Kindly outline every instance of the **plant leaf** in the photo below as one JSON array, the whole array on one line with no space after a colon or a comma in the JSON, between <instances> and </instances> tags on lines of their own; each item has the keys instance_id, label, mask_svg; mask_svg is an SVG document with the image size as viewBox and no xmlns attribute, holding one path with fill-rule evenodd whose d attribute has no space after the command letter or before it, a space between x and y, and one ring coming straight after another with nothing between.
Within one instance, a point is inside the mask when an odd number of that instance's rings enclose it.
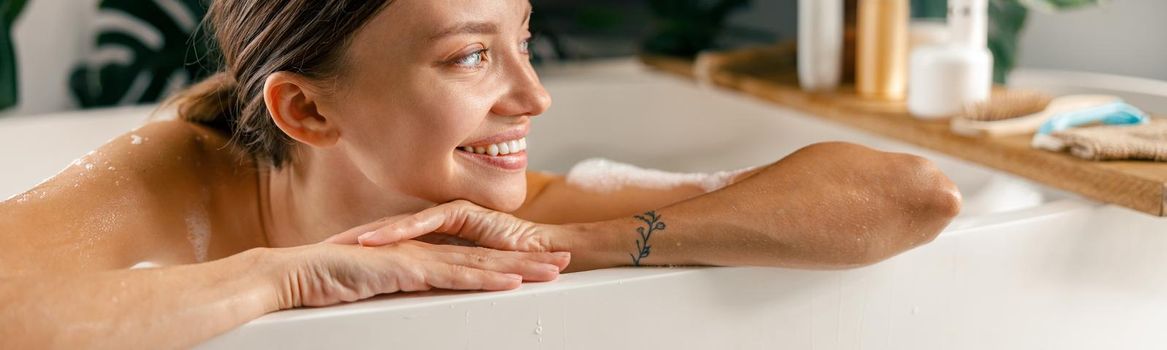
<instances>
[{"instance_id":1,"label":"plant leaf","mask_svg":"<svg viewBox=\"0 0 1167 350\"><path fill-rule=\"evenodd\" d=\"M1020 35L1028 16L1028 9L1015 0L991 0L989 4L989 21L988 45L993 55L994 63L993 79L995 83L1004 84L1009 73L1015 66Z\"/></svg>"},{"instance_id":2,"label":"plant leaf","mask_svg":"<svg viewBox=\"0 0 1167 350\"><path fill-rule=\"evenodd\" d=\"M0 22L0 110L6 109L15 106L19 100L18 87L18 82L15 53L9 33L8 26Z\"/></svg>"},{"instance_id":3,"label":"plant leaf","mask_svg":"<svg viewBox=\"0 0 1167 350\"><path fill-rule=\"evenodd\" d=\"M1074 10L1091 6L1099 5L1102 1L1098 0L1019 0L1022 5L1030 9L1046 12L1052 12Z\"/></svg>"}]
</instances>

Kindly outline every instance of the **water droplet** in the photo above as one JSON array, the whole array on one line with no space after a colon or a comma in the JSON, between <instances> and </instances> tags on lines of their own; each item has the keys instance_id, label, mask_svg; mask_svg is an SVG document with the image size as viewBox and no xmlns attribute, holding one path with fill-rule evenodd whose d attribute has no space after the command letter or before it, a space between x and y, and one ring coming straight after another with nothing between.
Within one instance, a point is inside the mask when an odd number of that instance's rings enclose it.
<instances>
[{"instance_id":1,"label":"water droplet","mask_svg":"<svg viewBox=\"0 0 1167 350\"><path fill-rule=\"evenodd\" d=\"M918 314L920 309L918 306L914 306L911 311L911 314L914 315Z\"/></svg>"},{"instance_id":2,"label":"water droplet","mask_svg":"<svg viewBox=\"0 0 1167 350\"><path fill-rule=\"evenodd\" d=\"M537 326L534 330L534 334L538 335L542 335L543 333L543 327L541 326Z\"/></svg>"}]
</instances>

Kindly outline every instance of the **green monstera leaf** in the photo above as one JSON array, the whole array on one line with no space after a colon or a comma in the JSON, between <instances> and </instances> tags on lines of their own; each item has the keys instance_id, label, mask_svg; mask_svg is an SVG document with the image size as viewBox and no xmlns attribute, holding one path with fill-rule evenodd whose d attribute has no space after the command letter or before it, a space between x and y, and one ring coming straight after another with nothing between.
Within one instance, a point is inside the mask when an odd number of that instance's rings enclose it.
<instances>
[{"instance_id":1,"label":"green monstera leaf","mask_svg":"<svg viewBox=\"0 0 1167 350\"><path fill-rule=\"evenodd\" d=\"M643 47L646 52L686 57L693 57L700 51L714 46L717 37L725 27L725 20L731 12L748 4L750 0L651 0L647 3L654 15L653 32L643 43Z\"/></svg>"},{"instance_id":2,"label":"green monstera leaf","mask_svg":"<svg viewBox=\"0 0 1167 350\"><path fill-rule=\"evenodd\" d=\"M12 26L26 4L26 0L0 0L0 110L6 109L16 105L19 100L18 84L19 85L16 57L11 34Z\"/></svg>"},{"instance_id":3,"label":"green monstera leaf","mask_svg":"<svg viewBox=\"0 0 1167 350\"><path fill-rule=\"evenodd\" d=\"M70 76L70 90L83 108L157 102L173 92L212 73L217 61L213 48L207 47L209 42L199 24L206 11L206 6L201 0L103 0L99 6L96 50L79 65Z\"/></svg>"},{"instance_id":4,"label":"green monstera leaf","mask_svg":"<svg viewBox=\"0 0 1167 350\"><path fill-rule=\"evenodd\" d=\"M1036 10L1053 11L1072 10L1100 4L1102 0L1017 0L1023 5L1028 8Z\"/></svg>"}]
</instances>

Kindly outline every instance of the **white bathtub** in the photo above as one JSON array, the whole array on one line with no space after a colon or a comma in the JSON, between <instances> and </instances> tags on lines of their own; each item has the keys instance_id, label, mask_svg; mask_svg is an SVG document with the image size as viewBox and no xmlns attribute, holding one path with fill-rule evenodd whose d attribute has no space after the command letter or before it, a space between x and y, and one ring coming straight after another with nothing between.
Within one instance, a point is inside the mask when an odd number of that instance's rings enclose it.
<instances>
[{"instance_id":1,"label":"white bathtub","mask_svg":"<svg viewBox=\"0 0 1167 350\"><path fill-rule=\"evenodd\" d=\"M937 154L829 124L796 112L647 71L628 60L547 69L542 76L556 103L549 112L537 119L530 139L532 169L563 171L584 158L600 157L674 171L709 171L769 163L804 145L817 141L842 140L925 155L939 164L964 192L967 208L935 242L879 264L855 270L825 272L756 268L623 268L569 274L552 283L528 284L515 291L492 293L427 293L387 296L336 307L294 310L267 315L205 344L203 348L312 348L445 349L449 348L566 349L975 349L1018 348L1029 349L1166 348L1167 340L1167 256L1167 221L1120 208L1096 203ZM0 164L5 164L0 181L0 196L11 195L36 183L95 146L143 121L149 109L132 108L76 114L0 120Z\"/></svg>"}]
</instances>

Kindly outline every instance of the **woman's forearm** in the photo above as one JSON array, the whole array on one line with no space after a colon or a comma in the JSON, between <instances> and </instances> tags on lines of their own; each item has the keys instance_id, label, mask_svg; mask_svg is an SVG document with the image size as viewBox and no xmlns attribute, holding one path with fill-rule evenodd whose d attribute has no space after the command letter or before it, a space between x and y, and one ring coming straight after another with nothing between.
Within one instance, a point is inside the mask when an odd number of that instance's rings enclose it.
<instances>
[{"instance_id":1,"label":"woman's forearm","mask_svg":"<svg viewBox=\"0 0 1167 350\"><path fill-rule=\"evenodd\" d=\"M11 277L0 281L0 348L159 348L188 347L279 308L276 291L280 282L277 266L266 261L266 253L257 249L212 262L153 269L111 271L89 274Z\"/></svg>"},{"instance_id":2,"label":"woman's forearm","mask_svg":"<svg viewBox=\"0 0 1167 350\"><path fill-rule=\"evenodd\" d=\"M630 217L593 223L568 225L575 233L568 236L573 257L572 270L635 265L741 265L810 268L845 268L873 263L929 241L944 228L959 209L959 194L949 181L926 161L916 157L880 152L853 145L829 144L805 149L723 189Z\"/></svg>"}]
</instances>

